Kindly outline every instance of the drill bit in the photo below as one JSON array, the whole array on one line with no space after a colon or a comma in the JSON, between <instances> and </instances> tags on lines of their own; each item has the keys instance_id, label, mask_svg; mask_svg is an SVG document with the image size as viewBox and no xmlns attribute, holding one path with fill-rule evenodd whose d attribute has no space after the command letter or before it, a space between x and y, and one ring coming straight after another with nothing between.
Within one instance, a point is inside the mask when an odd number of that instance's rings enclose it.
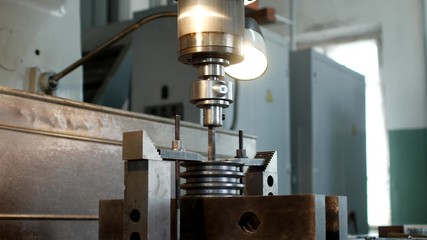
<instances>
[{"instance_id":1,"label":"drill bit","mask_svg":"<svg viewBox=\"0 0 427 240\"><path fill-rule=\"evenodd\" d=\"M216 155L215 137L215 127L211 126L209 126L208 131L208 160L211 161L215 161Z\"/></svg>"}]
</instances>

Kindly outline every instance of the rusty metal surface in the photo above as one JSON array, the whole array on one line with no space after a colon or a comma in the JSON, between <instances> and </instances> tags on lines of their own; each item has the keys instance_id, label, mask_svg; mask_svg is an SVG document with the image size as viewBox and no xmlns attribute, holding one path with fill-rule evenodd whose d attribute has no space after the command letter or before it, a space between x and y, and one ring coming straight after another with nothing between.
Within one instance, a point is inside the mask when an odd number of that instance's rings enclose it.
<instances>
[{"instance_id":1,"label":"rusty metal surface","mask_svg":"<svg viewBox=\"0 0 427 240\"><path fill-rule=\"evenodd\" d=\"M259 197L240 197L236 199L226 198L187 198L183 198L183 218L184 231L180 239L292 239L347 240L347 220L346 197L338 196L291 196ZM115 226L120 223L123 212L123 200L112 200L110 201L101 201L100 216L100 237L102 232L104 237L99 240L119 239L123 233L123 229L119 229ZM248 218L252 228L253 233L242 228L242 216L250 211L256 215L259 225L255 227L256 220ZM318 221L315 227L311 223ZM222 211L215 212L218 208Z\"/></svg>"},{"instance_id":2,"label":"rusty metal surface","mask_svg":"<svg viewBox=\"0 0 427 240\"><path fill-rule=\"evenodd\" d=\"M123 199L124 187L123 183L124 175L121 145L123 132L145 129L157 147L170 148L174 130L173 121L165 119L106 108L58 98L48 97L0 87L0 215L0 235L0 239L96 239L98 234L98 223L95 217L87 221L84 216L98 216L98 200L103 199ZM181 137L187 149L197 152L206 152L207 144L199 139L207 139L207 130L194 124L182 123ZM221 131L218 135L219 151L225 155L232 156L237 145L237 134ZM59 216L55 220L47 219L10 219L10 215ZM248 149L255 153L255 138L251 137L245 141ZM80 220L59 220L64 215L82 216Z\"/></svg>"},{"instance_id":3,"label":"rusty metal surface","mask_svg":"<svg viewBox=\"0 0 427 240\"><path fill-rule=\"evenodd\" d=\"M326 196L325 199L326 224L326 240L347 240L348 231L347 222L347 201L346 197L338 196Z\"/></svg>"},{"instance_id":4,"label":"rusty metal surface","mask_svg":"<svg viewBox=\"0 0 427 240\"><path fill-rule=\"evenodd\" d=\"M214 240L219 239L223 240L232 239L237 239L242 240L246 239L259 240L271 239L280 240L294 240L298 239L311 240L320 240L325 239L326 234L325 229L325 200L324 196L318 195L296 195L292 196L253 196L220 198L216 197L208 198L184 197L181 202L181 239L190 240L194 239L201 240L205 239Z\"/></svg>"},{"instance_id":5,"label":"rusty metal surface","mask_svg":"<svg viewBox=\"0 0 427 240\"><path fill-rule=\"evenodd\" d=\"M115 240L123 238L123 220L124 200L101 200L99 203L99 240Z\"/></svg>"}]
</instances>

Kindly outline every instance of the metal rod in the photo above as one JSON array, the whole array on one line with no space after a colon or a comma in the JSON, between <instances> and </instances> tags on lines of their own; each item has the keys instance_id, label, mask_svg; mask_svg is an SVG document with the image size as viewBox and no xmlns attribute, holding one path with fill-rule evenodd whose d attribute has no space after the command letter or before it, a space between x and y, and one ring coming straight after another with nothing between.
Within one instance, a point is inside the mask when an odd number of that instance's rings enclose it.
<instances>
[{"instance_id":1,"label":"metal rod","mask_svg":"<svg viewBox=\"0 0 427 240\"><path fill-rule=\"evenodd\" d=\"M99 216L97 215L83 215L61 214L0 214L0 219L3 220L65 220L70 221L70 220L74 221L78 220L78 221L99 220Z\"/></svg>"},{"instance_id":2,"label":"metal rod","mask_svg":"<svg viewBox=\"0 0 427 240\"><path fill-rule=\"evenodd\" d=\"M216 157L216 153L215 138L215 127L211 126L209 126L208 131L208 160L211 161L215 161Z\"/></svg>"},{"instance_id":3,"label":"metal rod","mask_svg":"<svg viewBox=\"0 0 427 240\"><path fill-rule=\"evenodd\" d=\"M287 25L291 25L293 24L291 19L289 19L281 15L277 14L275 14L276 20L279 22L283 23Z\"/></svg>"},{"instance_id":4,"label":"metal rod","mask_svg":"<svg viewBox=\"0 0 427 240\"><path fill-rule=\"evenodd\" d=\"M180 204L181 194L180 167L180 162L179 160L175 160L175 204L176 210L175 215L176 213L175 220L175 240L179 240L180 238ZM180 115L175 115L175 141L180 145L179 148L181 148L180 139ZM173 149L176 150L181 150L179 149Z\"/></svg>"},{"instance_id":5,"label":"metal rod","mask_svg":"<svg viewBox=\"0 0 427 240\"><path fill-rule=\"evenodd\" d=\"M83 57L73 63L57 74L53 75L49 78L49 86L55 89L60 79L67 75L74 70L91 59L92 58L123 38L133 32L139 28L143 25L151 21L159 18L170 17L176 17L178 13L174 12L164 12L160 13L156 13L143 18L139 20L133 24L129 26L95 49L87 54Z\"/></svg>"},{"instance_id":6,"label":"metal rod","mask_svg":"<svg viewBox=\"0 0 427 240\"><path fill-rule=\"evenodd\" d=\"M180 115L176 115L175 118L175 140L178 140L179 142L180 138Z\"/></svg>"},{"instance_id":7,"label":"metal rod","mask_svg":"<svg viewBox=\"0 0 427 240\"><path fill-rule=\"evenodd\" d=\"M239 150L242 150L243 148L243 131L241 130L239 130Z\"/></svg>"},{"instance_id":8,"label":"metal rod","mask_svg":"<svg viewBox=\"0 0 427 240\"><path fill-rule=\"evenodd\" d=\"M181 186L180 175L180 161L176 160L175 163L175 191L176 217L176 233L175 231L176 236L175 239L178 240L180 239L180 200L181 198L180 193L181 189L180 184Z\"/></svg>"}]
</instances>

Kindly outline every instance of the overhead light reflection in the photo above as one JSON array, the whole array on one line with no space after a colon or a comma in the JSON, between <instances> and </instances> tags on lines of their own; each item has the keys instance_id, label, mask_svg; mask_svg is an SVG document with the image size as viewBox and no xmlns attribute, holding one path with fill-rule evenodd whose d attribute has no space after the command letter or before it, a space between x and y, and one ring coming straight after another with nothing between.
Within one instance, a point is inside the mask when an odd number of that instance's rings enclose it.
<instances>
[{"instance_id":1,"label":"overhead light reflection","mask_svg":"<svg viewBox=\"0 0 427 240\"><path fill-rule=\"evenodd\" d=\"M243 51L244 59L242 62L226 67L225 70L228 75L234 78L242 80L250 80L255 79L261 76L267 69L268 65L265 42L261 31L258 25L255 20L250 18L246 18L245 27L245 35Z\"/></svg>"}]
</instances>

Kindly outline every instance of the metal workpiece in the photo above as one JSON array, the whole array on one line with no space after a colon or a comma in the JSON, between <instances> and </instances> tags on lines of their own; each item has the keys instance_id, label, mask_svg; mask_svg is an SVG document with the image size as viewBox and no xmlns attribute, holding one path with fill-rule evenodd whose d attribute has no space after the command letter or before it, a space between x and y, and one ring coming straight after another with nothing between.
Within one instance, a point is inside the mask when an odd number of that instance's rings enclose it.
<instances>
[{"instance_id":1,"label":"metal workpiece","mask_svg":"<svg viewBox=\"0 0 427 240\"><path fill-rule=\"evenodd\" d=\"M265 195L263 196L271 195L278 195L278 185L277 162L277 151L271 151L269 152L259 152L255 155L255 159L264 159L265 161L263 165L259 166L255 166L253 165L249 167L245 174L245 195Z\"/></svg>"},{"instance_id":2,"label":"metal workpiece","mask_svg":"<svg viewBox=\"0 0 427 240\"><path fill-rule=\"evenodd\" d=\"M236 197L211 197L207 198L199 197L183 197L181 201L181 239L191 240L208 239L214 240L231 239L240 239L263 240L267 239L290 240L298 239L311 240L325 240L326 233L325 228L325 197L321 195L295 195L291 196L258 196Z\"/></svg>"},{"instance_id":3,"label":"metal workpiece","mask_svg":"<svg viewBox=\"0 0 427 240\"><path fill-rule=\"evenodd\" d=\"M181 165L185 167L185 171L180 176L187 181L180 187L186 191L186 196L230 196L241 195L244 187L242 180L244 176L242 169L244 165L240 163L221 161L206 161L197 163L185 162Z\"/></svg>"}]
</instances>

